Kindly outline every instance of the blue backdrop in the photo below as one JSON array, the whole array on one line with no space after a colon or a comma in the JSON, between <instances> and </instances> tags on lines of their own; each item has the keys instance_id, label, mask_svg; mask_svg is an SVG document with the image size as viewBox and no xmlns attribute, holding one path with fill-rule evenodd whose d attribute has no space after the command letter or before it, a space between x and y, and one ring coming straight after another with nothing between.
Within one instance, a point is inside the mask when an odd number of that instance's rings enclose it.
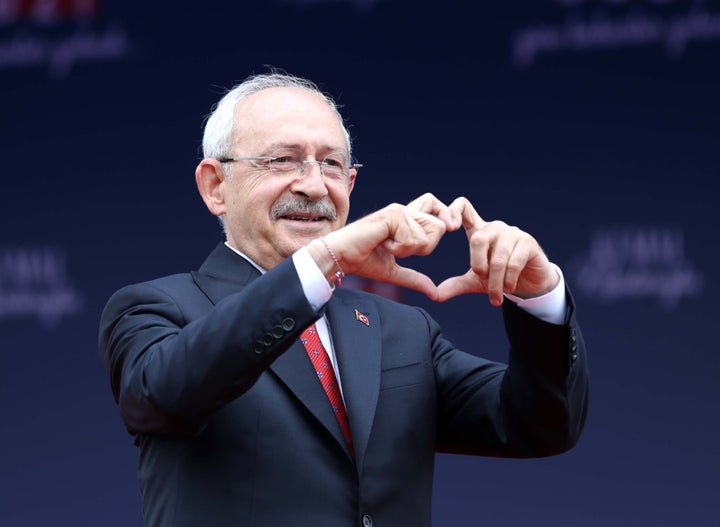
<instances>
[{"instance_id":1,"label":"blue backdrop","mask_svg":"<svg viewBox=\"0 0 720 527\"><path fill-rule=\"evenodd\" d=\"M437 526L720 526L720 425L718 421L720 354L716 340L718 244L714 182L719 177L720 4L713 0L564 0L486 4L460 1L346 0L280 0L167 4L89 0L0 0L0 147L3 176L0 217L0 524L15 527L54 525L128 527L141 525L135 451L115 408L96 345L98 315L110 294L124 284L196 268L222 236L216 221L203 206L194 185L203 118L224 89L270 65L316 80L342 104L363 167L353 197L352 217L431 191L445 201L465 194L486 219L503 219L530 231L563 269L576 297L590 354L591 402L588 424L579 445L568 454L538 461L439 456L436 473L434 516ZM458 347L475 348L479 325L487 357L504 361L507 352L499 316L484 297L462 297L437 306L409 291L387 291L429 309ZM435 254L407 262L439 279L466 270L465 237L456 233L444 239Z\"/></svg>"}]
</instances>

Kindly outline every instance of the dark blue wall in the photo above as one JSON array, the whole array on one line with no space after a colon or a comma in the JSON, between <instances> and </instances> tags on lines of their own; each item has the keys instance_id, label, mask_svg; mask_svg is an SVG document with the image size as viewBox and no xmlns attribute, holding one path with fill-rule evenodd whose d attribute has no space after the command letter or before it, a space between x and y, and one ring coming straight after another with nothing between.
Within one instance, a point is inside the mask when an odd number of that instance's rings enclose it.
<instances>
[{"instance_id":1,"label":"dark blue wall","mask_svg":"<svg viewBox=\"0 0 720 527\"><path fill-rule=\"evenodd\" d=\"M197 194L193 181L203 118L224 88L271 65L314 79L338 99L351 126L358 158L365 164L352 198L355 217L393 201L406 202L427 190L446 200L467 195L484 217L515 223L535 235L565 274L575 294L590 354L592 385L589 420L581 443L567 455L543 460L510 460L441 456L437 465L434 514L438 526L716 526L720 520L720 425L718 421L720 351L716 342L718 237L714 191L719 174L720 6L717 1L624 1L578 0L495 3L373 0L283 0L193 3L170 9L171 3L90 1L81 13L70 0L43 14L32 0L0 3L0 302L0 524L15 527L54 525L128 527L141 524L135 468L136 452L117 414L96 347L97 318L109 294L126 283L196 268L222 235ZM405 291L405 300L428 307L459 347L476 348L478 337L489 358L504 360L505 350L499 315L483 297L463 297L438 306ZM466 250L462 234L444 239L435 255L411 263L439 279L465 270Z\"/></svg>"}]
</instances>

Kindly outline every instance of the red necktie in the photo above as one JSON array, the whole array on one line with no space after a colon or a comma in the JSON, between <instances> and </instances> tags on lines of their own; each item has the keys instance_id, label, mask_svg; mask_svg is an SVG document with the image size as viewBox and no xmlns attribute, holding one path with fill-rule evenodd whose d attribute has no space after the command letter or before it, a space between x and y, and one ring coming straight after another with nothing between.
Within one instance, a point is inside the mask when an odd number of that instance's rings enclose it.
<instances>
[{"instance_id":1,"label":"red necktie","mask_svg":"<svg viewBox=\"0 0 720 527\"><path fill-rule=\"evenodd\" d=\"M351 438L347 413L331 362L325 349L321 342L315 324L305 329L301 335L301 340L306 349L320 381L327 395L333 410L348 444L351 453L354 458L354 452Z\"/></svg>"}]
</instances>

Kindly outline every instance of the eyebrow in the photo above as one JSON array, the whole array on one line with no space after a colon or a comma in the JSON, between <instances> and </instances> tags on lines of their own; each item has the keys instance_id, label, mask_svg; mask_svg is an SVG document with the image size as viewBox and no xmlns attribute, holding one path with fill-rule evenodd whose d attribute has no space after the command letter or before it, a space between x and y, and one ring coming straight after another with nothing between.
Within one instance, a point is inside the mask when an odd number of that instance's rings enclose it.
<instances>
[{"instance_id":1,"label":"eyebrow","mask_svg":"<svg viewBox=\"0 0 720 527\"><path fill-rule=\"evenodd\" d=\"M297 143L275 142L277 143L272 143L263 149L263 152L268 153L278 149L284 148L298 150L304 150L304 145ZM336 148L326 144L321 146L318 150L319 152L324 153L328 152L331 153L341 153L347 156L348 154L347 150L342 147Z\"/></svg>"}]
</instances>

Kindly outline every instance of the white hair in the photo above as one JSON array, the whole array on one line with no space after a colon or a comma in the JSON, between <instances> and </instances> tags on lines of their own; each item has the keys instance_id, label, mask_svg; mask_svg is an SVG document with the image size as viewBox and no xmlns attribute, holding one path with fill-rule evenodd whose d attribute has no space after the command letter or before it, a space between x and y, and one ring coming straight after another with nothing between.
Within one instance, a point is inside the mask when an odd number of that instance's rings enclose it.
<instances>
[{"instance_id":1,"label":"white hair","mask_svg":"<svg viewBox=\"0 0 720 527\"><path fill-rule=\"evenodd\" d=\"M202 145L204 157L219 159L225 157L232 157L232 152L235 120L234 111L237 105L247 97L262 90L277 87L291 87L305 90L319 95L337 115L344 132L348 154L351 155L351 139L337 106L332 97L321 91L315 83L307 79L273 70L271 73L252 75L239 84L230 89L217 103L207 117L203 137Z\"/></svg>"}]
</instances>

